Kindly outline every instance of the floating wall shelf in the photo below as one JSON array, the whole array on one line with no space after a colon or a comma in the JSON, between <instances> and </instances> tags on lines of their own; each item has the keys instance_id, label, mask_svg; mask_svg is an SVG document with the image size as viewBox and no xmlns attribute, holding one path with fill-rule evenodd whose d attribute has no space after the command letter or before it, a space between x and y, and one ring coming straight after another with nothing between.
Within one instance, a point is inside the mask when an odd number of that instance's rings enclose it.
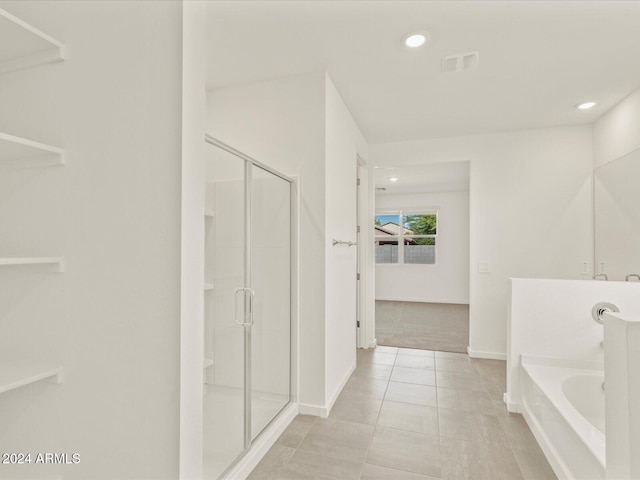
<instances>
[{"instance_id":1,"label":"floating wall shelf","mask_svg":"<svg viewBox=\"0 0 640 480\"><path fill-rule=\"evenodd\" d=\"M5 266L17 266L40 265L48 265L57 266L60 272L64 271L64 261L63 257L0 257L0 267Z\"/></svg>"},{"instance_id":2,"label":"floating wall shelf","mask_svg":"<svg viewBox=\"0 0 640 480\"><path fill-rule=\"evenodd\" d=\"M0 160L15 160L47 156L56 158L56 163L64 164L63 150L59 148L4 133L0 132Z\"/></svg>"},{"instance_id":3,"label":"floating wall shelf","mask_svg":"<svg viewBox=\"0 0 640 480\"><path fill-rule=\"evenodd\" d=\"M61 43L4 10L0 9L0 74L44 64L60 61L64 59L64 47Z\"/></svg>"},{"instance_id":4,"label":"floating wall shelf","mask_svg":"<svg viewBox=\"0 0 640 480\"><path fill-rule=\"evenodd\" d=\"M4 365L0 364L0 393L6 392L15 389L49 378L53 379L57 383L62 383L62 375L63 371L62 367L24 365Z\"/></svg>"}]
</instances>

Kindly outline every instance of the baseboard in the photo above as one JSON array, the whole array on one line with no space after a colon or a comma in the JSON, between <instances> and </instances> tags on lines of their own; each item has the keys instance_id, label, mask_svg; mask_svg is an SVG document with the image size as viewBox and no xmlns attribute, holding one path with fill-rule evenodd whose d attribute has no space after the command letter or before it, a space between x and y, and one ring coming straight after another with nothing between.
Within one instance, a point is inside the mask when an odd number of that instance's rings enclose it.
<instances>
[{"instance_id":1,"label":"baseboard","mask_svg":"<svg viewBox=\"0 0 640 480\"><path fill-rule=\"evenodd\" d=\"M323 406L309 404L305 404L299 403L299 413L304 415L308 415L317 416L323 418L327 418L329 413L327 408Z\"/></svg>"},{"instance_id":2,"label":"baseboard","mask_svg":"<svg viewBox=\"0 0 640 480\"><path fill-rule=\"evenodd\" d=\"M512 413L522 413L522 407L521 403L517 402L513 402L508 394L507 392L503 393L503 402L504 402L506 406L508 411Z\"/></svg>"},{"instance_id":3,"label":"baseboard","mask_svg":"<svg viewBox=\"0 0 640 480\"><path fill-rule=\"evenodd\" d=\"M377 338L374 338L372 342L371 343L368 348L376 348L377 346Z\"/></svg>"},{"instance_id":4,"label":"baseboard","mask_svg":"<svg viewBox=\"0 0 640 480\"><path fill-rule=\"evenodd\" d=\"M329 415L332 408L343 389L346 384L355 370L357 365L354 363L349 369L341 381L338 387L329 401L327 407L327 416Z\"/></svg>"},{"instance_id":5,"label":"baseboard","mask_svg":"<svg viewBox=\"0 0 640 480\"><path fill-rule=\"evenodd\" d=\"M502 360L506 361L507 357L507 353L495 352L490 352L474 350L469 346L467 347L468 355L472 358L487 359Z\"/></svg>"},{"instance_id":6,"label":"baseboard","mask_svg":"<svg viewBox=\"0 0 640 480\"><path fill-rule=\"evenodd\" d=\"M308 404L299 404L299 413L301 414L317 416L324 418L328 417L332 408L343 389L346 384L355 370L357 364L353 364L343 378L327 405L323 406Z\"/></svg>"},{"instance_id":7,"label":"baseboard","mask_svg":"<svg viewBox=\"0 0 640 480\"><path fill-rule=\"evenodd\" d=\"M298 403L292 403L283 411L263 433L258 436L245 456L241 458L238 462L223 478L227 480L233 480L246 479L289 425L300 412Z\"/></svg>"},{"instance_id":8,"label":"baseboard","mask_svg":"<svg viewBox=\"0 0 640 480\"><path fill-rule=\"evenodd\" d=\"M452 299L444 300L440 299L436 300L432 299L426 299L404 298L400 298L386 297L380 298L376 297L375 300L378 301L386 301L407 302L426 303L449 304L465 305L469 305L470 302L467 300L450 300Z\"/></svg>"}]
</instances>

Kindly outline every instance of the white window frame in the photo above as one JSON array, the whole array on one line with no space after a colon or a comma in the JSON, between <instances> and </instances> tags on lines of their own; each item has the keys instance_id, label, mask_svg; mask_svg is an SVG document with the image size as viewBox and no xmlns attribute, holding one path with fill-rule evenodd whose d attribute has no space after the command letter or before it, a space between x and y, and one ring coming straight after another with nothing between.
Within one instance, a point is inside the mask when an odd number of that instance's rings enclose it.
<instances>
[{"instance_id":1,"label":"white window frame","mask_svg":"<svg viewBox=\"0 0 640 480\"><path fill-rule=\"evenodd\" d=\"M398 238L398 263L375 263L376 266L393 266L426 267L432 267L438 265L438 256L439 244L438 239L440 230L439 207L419 207L417 208L383 209L376 209L374 219L379 216L394 215L398 215L400 231L397 236L391 236L390 238ZM433 264L424 264L414 263L406 264L404 261L405 238L435 238L435 259ZM404 235L404 229L405 217L413 215L436 215L436 234L432 235ZM374 235L374 245L377 244L378 238L382 238Z\"/></svg>"}]
</instances>

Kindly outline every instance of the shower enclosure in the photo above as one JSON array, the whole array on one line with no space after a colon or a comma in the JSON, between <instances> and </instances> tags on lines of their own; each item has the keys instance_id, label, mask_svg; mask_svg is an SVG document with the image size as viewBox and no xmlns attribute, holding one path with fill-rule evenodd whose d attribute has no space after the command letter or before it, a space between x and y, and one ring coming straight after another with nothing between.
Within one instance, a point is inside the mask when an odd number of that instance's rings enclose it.
<instances>
[{"instance_id":1,"label":"shower enclosure","mask_svg":"<svg viewBox=\"0 0 640 480\"><path fill-rule=\"evenodd\" d=\"M211 137L206 137L205 276L204 443L204 478L218 479L250 449L253 441L291 401L291 180Z\"/></svg>"}]
</instances>

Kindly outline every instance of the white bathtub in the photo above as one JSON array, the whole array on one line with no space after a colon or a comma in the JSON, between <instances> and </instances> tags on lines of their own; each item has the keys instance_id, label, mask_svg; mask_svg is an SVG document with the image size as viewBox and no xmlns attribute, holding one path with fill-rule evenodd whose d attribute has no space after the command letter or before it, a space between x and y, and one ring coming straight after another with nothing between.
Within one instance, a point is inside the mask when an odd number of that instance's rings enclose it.
<instances>
[{"instance_id":1,"label":"white bathtub","mask_svg":"<svg viewBox=\"0 0 640 480\"><path fill-rule=\"evenodd\" d=\"M591 368L577 368L558 359L539 359L523 356L521 380L523 414L559 479L593 480L606 478L605 459L605 425L604 392L601 387L604 380L604 371Z\"/></svg>"}]
</instances>

